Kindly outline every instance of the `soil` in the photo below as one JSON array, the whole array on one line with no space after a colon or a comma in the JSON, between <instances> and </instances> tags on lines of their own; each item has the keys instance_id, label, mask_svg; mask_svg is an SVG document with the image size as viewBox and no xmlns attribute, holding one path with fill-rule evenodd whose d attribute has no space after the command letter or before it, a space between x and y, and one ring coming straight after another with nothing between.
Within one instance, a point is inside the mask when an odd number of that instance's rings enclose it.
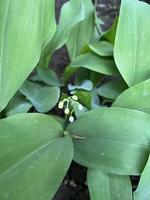
<instances>
[{"instance_id":1,"label":"soil","mask_svg":"<svg viewBox=\"0 0 150 200\"><path fill-rule=\"evenodd\" d=\"M85 167L81 166L74 162L72 162L67 174L64 179L59 189L55 195L53 199L54 200L90 200L87 184L86 179L86 174L87 170ZM102 25L103 30L107 30L112 24L116 15L119 13L120 1L121 0L95 0L96 3L97 1L97 14L101 19L104 23L103 27ZM64 47L57 51L56 51L52 58L50 65L57 73L61 77L63 73L65 68L69 63L69 59L67 51L65 47ZM56 0L56 18L58 23L60 12L60 10L63 4L69 0ZM133 186L133 190L135 190L138 182L139 181L139 177L131 177L131 179ZM150 3L150 0L146 1Z\"/></svg>"}]
</instances>

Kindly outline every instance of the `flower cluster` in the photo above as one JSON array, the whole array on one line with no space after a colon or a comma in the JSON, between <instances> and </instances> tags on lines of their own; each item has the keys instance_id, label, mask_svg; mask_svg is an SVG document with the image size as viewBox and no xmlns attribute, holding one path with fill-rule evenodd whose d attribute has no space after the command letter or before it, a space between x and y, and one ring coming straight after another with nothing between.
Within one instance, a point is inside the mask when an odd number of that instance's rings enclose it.
<instances>
[{"instance_id":1,"label":"flower cluster","mask_svg":"<svg viewBox=\"0 0 150 200\"><path fill-rule=\"evenodd\" d=\"M74 111L72 107L72 106L74 102L74 101L78 101L78 97L75 95L71 96L67 98L64 98L63 100L59 102L58 107L60 109L64 109L64 113L67 115L69 115L69 121L72 122L74 121L73 113ZM83 108L83 107L80 103L78 106L79 111L80 110L84 109Z\"/></svg>"}]
</instances>

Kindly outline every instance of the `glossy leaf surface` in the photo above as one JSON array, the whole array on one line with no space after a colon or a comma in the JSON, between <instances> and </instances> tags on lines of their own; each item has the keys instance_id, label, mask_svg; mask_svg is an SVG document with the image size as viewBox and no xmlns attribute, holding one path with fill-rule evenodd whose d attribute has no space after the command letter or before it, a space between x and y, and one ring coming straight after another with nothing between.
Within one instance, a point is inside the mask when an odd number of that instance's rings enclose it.
<instances>
[{"instance_id":1,"label":"glossy leaf surface","mask_svg":"<svg viewBox=\"0 0 150 200\"><path fill-rule=\"evenodd\" d=\"M91 200L132 200L132 189L130 180L128 176L122 176L116 175L106 174L97 169L90 169L89 168L87 177L89 190L90 192Z\"/></svg>"},{"instance_id":2,"label":"glossy leaf surface","mask_svg":"<svg viewBox=\"0 0 150 200\"><path fill-rule=\"evenodd\" d=\"M82 0L82 2L84 6L85 12L85 16L84 20L80 22L75 26L73 28L71 31L70 35L67 41L67 46L69 53L71 61L72 60L77 56L79 56L83 47L89 43L92 39L94 35L95 29L94 11L94 7L91 0Z\"/></svg>"},{"instance_id":3,"label":"glossy leaf surface","mask_svg":"<svg viewBox=\"0 0 150 200\"><path fill-rule=\"evenodd\" d=\"M0 120L0 164L0 199L23 200L29 199L36 200L47 200L51 199L58 188L70 164L73 154L73 147L71 139L69 136L63 137L60 135L63 133L63 129L61 125L55 120L51 117L45 115L39 114L18 114L11 117L4 119Z\"/></svg>"},{"instance_id":4,"label":"glossy leaf surface","mask_svg":"<svg viewBox=\"0 0 150 200\"><path fill-rule=\"evenodd\" d=\"M150 48L150 39L149 41L150 35L149 27L150 15L150 5L149 5L138 0L123 0L122 3L120 13L117 30L115 42L114 54L117 66L120 72L127 83L130 86L145 80L149 78L150 70L150 58L149 54Z\"/></svg>"},{"instance_id":5,"label":"glossy leaf surface","mask_svg":"<svg viewBox=\"0 0 150 200\"><path fill-rule=\"evenodd\" d=\"M20 93L18 91L13 98L11 100L5 110L5 112L6 116L15 115L13 114L21 113L25 113L29 111L32 106L32 104L26 99L27 98Z\"/></svg>"},{"instance_id":6,"label":"glossy leaf surface","mask_svg":"<svg viewBox=\"0 0 150 200\"><path fill-rule=\"evenodd\" d=\"M141 176L140 181L138 185L138 187L134 194L134 200L146 200L150 199L150 158L149 158L147 163Z\"/></svg>"},{"instance_id":7,"label":"glossy leaf surface","mask_svg":"<svg viewBox=\"0 0 150 200\"><path fill-rule=\"evenodd\" d=\"M100 109L95 109L86 113L74 122L69 125L68 130L74 137L75 152L74 159L79 163L90 168L99 168L103 172L112 174L127 175L137 175L141 173L146 163L149 154L150 136L150 116L149 114L138 111L122 108L98 108Z\"/></svg>"},{"instance_id":8,"label":"glossy leaf surface","mask_svg":"<svg viewBox=\"0 0 150 200\"><path fill-rule=\"evenodd\" d=\"M41 80L45 83L52 86L60 86L60 82L56 74L52 69L48 68L37 68L38 75Z\"/></svg>"},{"instance_id":9,"label":"glossy leaf surface","mask_svg":"<svg viewBox=\"0 0 150 200\"><path fill-rule=\"evenodd\" d=\"M150 113L150 80L148 80L143 82L142 82L133 86L126 90L118 96L118 97L113 104L114 107L122 107L134 109L149 113Z\"/></svg>"},{"instance_id":10,"label":"glossy leaf surface","mask_svg":"<svg viewBox=\"0 0 150 200\"><path fill-rule=\"evenodd\" d=\"M45 85L41 85L41 84L29 81L26 81L20 89L20 91L32 104L38 112L42 112L43 113L47 112L53 108L57 103L59 99L60 95L60 91L59 87L49 86Z\"/></svg>"},{"instance_id":11,"label":"glossy leaf surface","mask_svg":"<svg viewBox=\"0 0 150 200\"><path fill-rule=\"evenodd\" d=\"M39 67L48 67L50 57L51 57L55 50L56 50L62 47L67 41L69 37L71 31L74 26L80 22L85 18L85 12L84 5L79 1L70 0L63 5L61 12L59 23L56 28L55 34L53 35L52 39L43 50L42 53L39 64Z\"/></svg>"},{"instance_id":12,"label":"glossy leaf surface","mask_svg":"<svg viewBox=\"0 0 150 200\"><path fill-rule=\"evenodd\" d=\"M72 67L82 67L99 73L109 75L117 74L118 72L114 62L112 59L108 59L108 58L106 59L95 54L91 52L90 52L88 53L87 53L77 57L70 65Z\"/></svg>"},{"instance_id":13,"label":"glossy leaf surface","mask_svg":"<svg viewBox=\"0 0 150 200\"><path fill-rule=\"evenodd\" d=\"M113 54L113 45L111 43L104 41L98 42L100 41L93 43L89 45L90 49L95 53L100 56L112 56Z\"/></svg>"},{"instance_id":14,"label":"glossy leaf surface","mask_svg":"<svg viewBox=\"0 0 150 200\"><path fill-rule=\"evenodd\" d=\"M117 98L127 87L127 86L124 81L117 81L111 80L113 81L109 81L103 84L98 88L96 89L96 93L100 96L110 99L114 99L113 100Z\"/></svg>"},{"instance_id":15,"label":"glossy leaf surface","mask_svg":"<svg viewBox=\"0 0 150 200\"><path fill-rule=\"evenodd\" d=\"M0 110L2 110L7 106L8 102L19 88L34 68L38 62L43 44L44 44L48 37L50 37L52 29L56 28L55 27L54 14L53 12L49 14L48 23L45 22L46 19L45 12L50 11L54 8L54 0L49 2L46 9L44 9L44 3L48 2L48 0L25 0L27 1L19 0L2 0L0 3L0 57ZM49 28L46 25L50 24ZM45 30L48 28L49 31ZM47 24L44 26L45 23Z\"/></svg>"}]
</instances>

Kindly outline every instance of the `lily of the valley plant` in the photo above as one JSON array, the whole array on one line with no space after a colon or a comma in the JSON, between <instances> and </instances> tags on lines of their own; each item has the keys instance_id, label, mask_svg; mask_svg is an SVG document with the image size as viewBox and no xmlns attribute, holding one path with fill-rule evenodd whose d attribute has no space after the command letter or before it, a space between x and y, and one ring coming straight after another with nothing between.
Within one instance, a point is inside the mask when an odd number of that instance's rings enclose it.
<instances>
[{"instance_id":1,"label":"lily of the valley plant","mask_svg":"<svg viewBox=\"0 0 150 200\"><path fill-rule=\"evenodd\" d=\"M119 16L115 20L111 29L106 32L100 30L101 20L96 17L95 8L91 0L71 0L64 4L62 8L58 24L55 19L55 0L0 0L0 109L1 113L0 126L0 200L49 200L53 198L70 166L72 160L88 168L87 179L91 200L150 200L150 161L149 157L150 149L150 5L138 0L122 0ZM70 59L70 63L66 68L62 77L58 76L49 66L55 51L59 49L66 44ZM131 181L132 176L139 176L140 180L136 189L133 193Z\"/></svg>"}]
</instances>

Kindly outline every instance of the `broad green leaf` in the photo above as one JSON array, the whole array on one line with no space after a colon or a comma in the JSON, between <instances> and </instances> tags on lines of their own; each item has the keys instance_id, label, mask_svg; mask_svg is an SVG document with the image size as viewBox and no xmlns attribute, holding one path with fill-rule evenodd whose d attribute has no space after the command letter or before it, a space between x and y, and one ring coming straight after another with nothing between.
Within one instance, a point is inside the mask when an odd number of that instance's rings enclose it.
<instances>
[{"instance_id":1,"label":"broad green leaf","mask_svg":"<svg viewBox=\"0 0 150 200\"><path fill-rule=\"evenodd\" d=\"M91 200L132 200L132 189L130 180L128 176L122 176L116 175L106 174L97 169L90 169L89 168L87 177L89 190L90 192Z\"/></svg>"},{"instance_id":2,"label":"broad green leaf","mask_svg":"<svg viewBox=\"0 0 150 200\"><path fill-rule=\"evenodd\" d=\"M85 9L84 5L81 1L77 0L78 1L71 0L70 1L64 4L62 8L60 18L59 23L56 30L54 37L52 39L51 43L51 47L52 51L54 48L55 50L58 49L66 43L69 37L71 31L74 26L83 20L84 20L85 16Z\"/></svg>"},{"instance_id":3,"label":"broad green leaf","mask_svg":"<svg viewBox=\"0 0 150 200\"><path fill-rule=\"evenodd\" d=\"M149 41L150 35L149 25L150 17L150 7L148 4L141 2L137 0L122 0L122 3L120 13L117 30L115 42L114 54L116 63L119 70L125 80L129 86L131 86L135 84L145 80L149 78L150 70L149 66L150 64L150 58L149 54L150 48L150 39Z\"/></svg>"},{"instance_id":4,"label":"broad green leaf","mask_svg":"<svg viewBox=\"0 0 150 200\"><path fill-rule=\"evenodd\" d=\"M121 80L117 81L114 80L110 81L109 81L105 83L98 88L96 89L96 93L101 96L106 98L114 100L115 99L127 88L127 86L124 81L119 81Z\"/></svg>"},{"instance_id":5,"label":"broad green leaf","mask_svg":"<svg viewBox=\"0 0 150 200\"><path fill-rule=\"evenodd\" d=\"M53 36L56 30L56 26L55 11L55 0L43 0L44 17L43 26L43 42L42 49L44 48L51 39Z\"/></svg>"},{"instance_id":6,"label":"broad green leaf","mask_svg":"<svg viewBox=\"0 0 150 200\"><path fill-rule=\"evenodd\" d=\"M50 57L51 57L54 51L62 47L67 41L69 37L71 31L73 27L85 18L85 11L83 3L78 0L77 1L71 0L70 0L63 5L60 17L59 24L57 25L55 33L51 40L47 45L43 51L40 59L39 66L40 67L48 67Z\"/></svg>"},{"instance_id":7,"label":"broad green leaf","mask_svg":"<svg viewBox=\"0 0 150 200\"><path fill-rule=\"evenodd\" d=\"M83 91L85 90L81 91L74 91L70 94L75 94L78 98L80 103L89 109L91 109L91 105L92 97L91 92L87 91Z\"/></svg>"},{"instance_id":8,"label":"broad green leaf","mask_svg":"<svg viewBox=\"0 0 150 200\"><path fill-rule=\"evenodd\" d=\"M87 53L77 57L70 65L72 67L82 67L99 73L109 75L117 74L118 72L118 71L114 62L111 58L104 58L97 55L91 52Z\"/></svg>"},{"instance_id":9,"label":"broad green leaf","mask_svg":"<svg viewBox=\"0 0 150 200\"><path fill-rule=\"evenodd\" d=\"M4 109L12 97L20 87L25 80L34 68L38 62L43 44L44 44L46 27L42 30L45 22L45 14L49 9L52 10L50 5L54 3L54 0L52 0L48 5L47 9L43 9L43 5L47 0L25 0L27 1L21 0L0 0L0 28L1 26L0 33L0 111ZM49 20L49 24L53 23L49 28L50 32L52 27L54 29L53 15ZM51 33L46 33L47 37Z\"/></svg>"},{"instance_id":10,"label":"broad green leaf","mask_svg":"<svg viewBox=\"0 0 150 200\"><path fill-rule=\"evenodd\" d=\"M85 12L85 19L81 22L76 25L71 31L70 35L67 41L67 46L69 53L71 61L72 60L77 56L79 56L84 45L88 44L92 39L94 35L95 29L94 9L94 7L92 3L92 0L82 0L83 6L84 4Z\"/></svg>"},{"instance_id":11,"label":"broad green leaf","mask_svg":"<svg viewBox=\"0 0 150 200\"><path fill-rule=\"evenodd\" d=\"M113 54L113 45L110 43L106 41L99 41L91 44L89 44L89 48L95 53L100 56L112 56Z\"/></svg>"},{"instance_id":12,"label":"broad green leaf","mask_svg":"<svg viewBox=\"0 0 150 200\"><path fill-rule=\"evenodd\" d=\"M78 96L80 103L82 104L89 109L92 109L99 106L100 102L99 98L95 92L94 91L90 91L89 93L89 91L79 90L75 90L70 93L72 94L76 94L74 95Z\"/></svg>"},{"instance_id":13,"label":"broad green leaf","mask_svg":"<svg viewBox=\"0 0 150 200\"><path fill-rule=\"evenodd\" d=\"M113 104L114 107L122 107L134 109L143 111L144 112L150 113L150 80L147 80L145 81L135 85L124 91L124 92L119 95Z\"/></svg>"},{"instance_id":14,"label":"broad green leaf","mask_svg":"<svg viewBox=\"0 0 150 200\"><path fill-rule=\"evenodd\" d=\"M25 113L29 111L32 106L32 105L21 93L17 92L13 98L11 100L5 110L5 111L6 116L15 115L13 114L21 113Z\"/></svg>"},{"instance_id":15,"label":"broad green leaf","mask_svg":"<svg viewBox=\"0 0 150 200\"><path fill-rule=\"evenodd\" d=\"M5 119L0 120L0 188L0 199L7 200L9 199L14 200L24 200L28 199L37 200L50 200L58 188L71 162L73 154L73 147L72 142L70 136L62 137L63 129L61 125L55 120L52 117L40 114L19 114L11 116Z\"/></svg>"},{"instance_id":16,"label":"broad green leaf","mask_svg":"<svg viewBox=\"0 0 150 200\"><path fill-rule=\"evenodd\" d=\"M140 179L140 182L139 182L137 190L134 193L134 200L149 200L150 198L150 158L149 158L147 163L144 169Z\"/></svg>"},{"instance_id":17,"label":"broad green leaf","mask_svg":"<svg viewBox=\"0 0 150 200\"><path fill-rule=\"evenodd\" d=\"M52 69L48 68L39 68L38 66L37 71L39 76L42 81L47 84L53 86L60 86L60 82L56 74Z\"/></svg>"},{"instance_id":18,"label":"broad green leaf","mask_svg":"<svg viewBox=\"0 0 150 200\"><path fill-rule=\"evenodd\" d=\"M50 86L46 85L41 85L41 84L29 81L26 81L20 89L20 91L32 104L38 112L42 112L43 113L47 112L53 108L57 103L59 99L60 95L60 91L59 87Z\"/></svg>"},{"instance_id":19,"label":"broad green leaf","mask_svg":"<svg viewBox=\"0 0 150 200\"><path fill-rule=\"evenodd\" d=\"M146 113L138 111L122 108L101 108L99 109L95 109L86 113L75 121L76 122L71 123L67 129L74 137L75 152L74 159L79 163L87 167L92 168L98 168L103 172L111 174L128 175L139 175L142 171L145 165L148 158L149 153L150 141L150 115Z\"/></svg>"}]
</instances>

